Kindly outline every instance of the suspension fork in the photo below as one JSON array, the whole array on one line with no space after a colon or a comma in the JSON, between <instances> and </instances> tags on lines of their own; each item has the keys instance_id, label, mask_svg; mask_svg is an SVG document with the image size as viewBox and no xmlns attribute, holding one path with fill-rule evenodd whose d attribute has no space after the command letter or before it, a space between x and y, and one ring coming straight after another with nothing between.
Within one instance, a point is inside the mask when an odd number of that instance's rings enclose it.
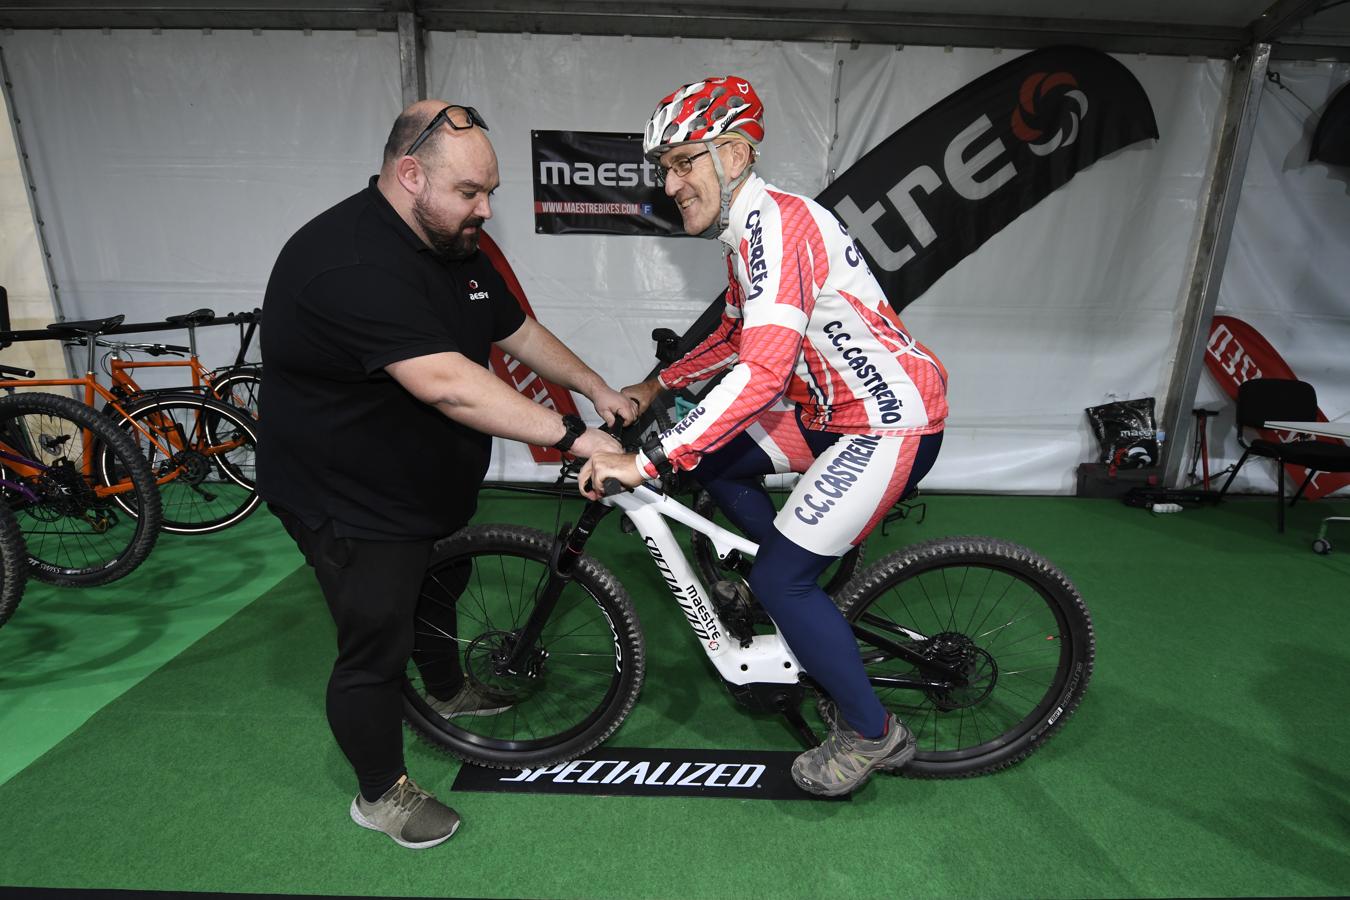
<instances>
[{"instance_id":1,"label":"suspension fork","mask_svg":"<svg viewBox=\"0 0 1350 900\"><path fill-rule=\"evenodd\" d=\"M555 539L550 555L548 579L537 596L531 614L519 632L511 654L499 665L498 674L518 674L524 671L525 664L566 586L571 582L575 568L594 529L613 507L601 501L589 501L575 526L564 526Z\"/></svg>"}]
</instances>

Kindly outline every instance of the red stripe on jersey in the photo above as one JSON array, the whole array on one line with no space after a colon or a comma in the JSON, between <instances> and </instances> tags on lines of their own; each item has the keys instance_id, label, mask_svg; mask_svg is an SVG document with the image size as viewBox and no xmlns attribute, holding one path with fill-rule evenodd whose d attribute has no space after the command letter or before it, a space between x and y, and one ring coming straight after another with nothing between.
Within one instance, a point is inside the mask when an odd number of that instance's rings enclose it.
<instances>
[{"instance_id":1,"label":"red stripe on jersey","mask_svg":"<svg viewBox=\"0 0 1350 900\"><path fill-rule=\"evenodd\" d=\"M788 461L790 471L803 472L814 462L815 455L802 434L798 424L795 409L765 414L759 419L758 424L763 427L772 442Z\"/></svg>"},{"instance_id":2,"label":"red stripe on jersey","mask_svg":"<svg viewBox=\"0 0 1350 900\"><path fill-rule=\"evenodd\" d=\"M947 415L945 393L947 371L940 361L923 345L915 341L912 345L916 352L929 358L925 359L913 353L906 353L898 358L902 367L918 389L931 421L939 421ZM893 351L906 349L913 339L899 318L888 305L877 311L869 309L859 300L844 292L840 292L862 318L877 339Z\"/></svg>"},{"instance_id":3,"label":"red stripe on jersey","mask_svg":"<svg viewBox=\"0 0 1350 900\"><path fill-rule=\"evenodd\" d=\"M702 342L683 357L659 373L661 380L668 388L677 389L706 378L727 365L737 354L737 334L741 320L731 318L724 312L718 327Z\"/></svg>"},{"instance_id":4,"label":"red stripe on jersey","mask_svg":"<svg viewBox=\"0 0 1350 900\"><path fill-rule=\"evenodd\" d=\"M841 422L837 417L838 413L856 402L857 398L849 389L846 382L840 375L809 342L803 341L803 355L817 389L825 391L824 402L818 406L814 403L806 409L807 414L816 413L808 424L823 427L833 424L838 425L866 424L866 414L864 410L861 422ZM827 409L830 413L828 419L817 414Z\"/></svg>"},{"instance_id":5,"label":"red stripe on jersey","mask_svg":"<svg viewBox=\"0 0 1350 900\"><path fill-rule=\"evenodd\" d=\"M781 223L781 242L783 257L780 263L780 282L776 302L794 306L803 310L809 316L814 305L816 293L825 283L829 273L828 255L819 229L813 216L801 197L769 191L768 195L778 204ZM809 261L810 267L810 285L803 283L807 274L802 267Z\"/></svg>"},{"instance_id":6,"label":"red stripe on jersey","mask_svg":"<svg viewBox=\"0 0 1350 900\"><path fill-rule=\"evenodd\" d=\"M764 324L741 330L739 361L750 369L750 377L733 403L705 426L690 432L689 442L665 449L670 463L680 469L693 468L704 453L717 450L756 419L782 396L785 385L784 379L775 377L773 373L791 370L802 346L802 333L791 328L773 324ZM693 448L694 443L703 444L696 452ZM710 435L715 436L710 442L706 440Z\"/></svg>"},{"instance_id":7,"label":"red stripe on jersey","mask_svg":"<svg viewBox=\"0 0 1350 900\"><path fill-rule=\"evenodd\" d=\"M903 439L896 465L885 491L872 516L860 532L851 539L850 544L855 546L863 541L875 528L894 505L898 502L911 474L918 449L921 443L921 437L916 436Z\"/></svg>"},{"instance_id":8,"label":"red stripe on jersey","mask_svg":"<svg viewBox=\"0 0 1350 900\"><path fill-rule=\"evenodd\" d=\"M878 339L885 348L893 352L907 349L910 339L898 318L893 315L888 317L870 308L859 299L844 291L839 291L840 296L845 299L868 328L872 335Z\"/></svg>"}]
</instances>

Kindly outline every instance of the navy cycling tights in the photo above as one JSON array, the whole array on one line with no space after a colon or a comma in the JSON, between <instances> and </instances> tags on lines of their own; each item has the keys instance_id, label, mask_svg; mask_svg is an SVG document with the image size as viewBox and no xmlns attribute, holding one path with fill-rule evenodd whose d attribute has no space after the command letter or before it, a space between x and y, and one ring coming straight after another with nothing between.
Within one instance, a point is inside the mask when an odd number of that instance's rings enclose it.
<instances>
[{"instance_id":1,"label":"navy cycling tights","mask_svg":"<svg viewBox=\"0 0 1350 900\"><path fill-rule=\"evenodd\" d=\"M757 600L765 607L802 666L835 701L844 720L863 736L876 737L885 729L886 713L866 677L857 646L848 623L828 595L818 586L818 578L835 557L816 554L794 543L775 526L777 510L763 485L762 476L776 471L772 459L747 432L743 432L721 449L705 455L693 472L727 517L760 547L748 581ZM941 433L922 437L904 491L911 489L931 469L941 443ZM801 429L802 436L816 457L833 445L840 435Z\"/></svg>"}]
</instances>

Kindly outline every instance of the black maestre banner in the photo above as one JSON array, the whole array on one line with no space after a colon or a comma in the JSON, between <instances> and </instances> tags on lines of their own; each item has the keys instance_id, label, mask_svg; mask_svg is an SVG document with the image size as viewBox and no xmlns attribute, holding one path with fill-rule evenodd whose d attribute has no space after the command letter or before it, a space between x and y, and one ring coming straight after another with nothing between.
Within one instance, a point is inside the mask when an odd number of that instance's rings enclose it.
<instances>
[{"instance_id":1,"label":"black maestre banner","mask_svg":"<svg viewBox=\"0 0 1350 900\"><path fill-rule=\"evenodd\" d=\"M532 131L532 152L536 232L549 234L594 233L637 235L684 235L677 207L656 182L656 166L642 157L642 135L565 131Z\"/></svg>"},{"instance_id":2,"label":"black maestre banner","mask_svg":"<svg viewBox=\"0 0 1350 900\"><path fill-rule=\"evenodd\" d=\"M1311 146L1310 159L1343 166L1350 165L1350 87L1342 87L1326 106L1317 124Z\"/></svg>"},{"instance_id":3,"label":"black maestre banner","mask_svg":"<svg viewBox=\"0 0 1350 900\"><path fill-rule=\"evenodd\" d=\"M846 223L896 311L900 312L943 275L995 234L1094 161L1131 143L1159 136L1147 94L1129 71L1106 54L1084 48L1056 47L1030 52L974 80L906 124L845 171L815 198ZM720 295L679 339L675 352L686 353L717 327L724 302Z\"/></svg>"},{"instance_id":4,"label":"black maestre banner","mask_svg":"<svg viewBox=\"0 0 1350 900\"><path fill-rule=\"evenodd\" d=\"M910 121L839 176L817 199L846 223L896 310L902 310L944 274L991 237L1096 160L1134 142L1159 136L1147 94L1128 70L1106 54L1084 48L1056 47L1030 52L973 81Z\"/></svg>"}]
</instances>

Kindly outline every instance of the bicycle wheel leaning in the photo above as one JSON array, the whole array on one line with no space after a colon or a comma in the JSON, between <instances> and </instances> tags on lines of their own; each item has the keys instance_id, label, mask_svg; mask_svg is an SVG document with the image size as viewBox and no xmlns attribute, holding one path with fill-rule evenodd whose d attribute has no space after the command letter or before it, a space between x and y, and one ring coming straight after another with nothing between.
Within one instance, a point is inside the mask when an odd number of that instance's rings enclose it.
<instances>
[{"instance_id":1,"label":"bicycle wheel leaning","mask_svg":"<svg viewBox=\"0 0 1350 900\"><path fill-rule=\"evenodd\" d=\"M261 370L256 367L237 367L218 372L211 379L209 389L215 398L244 410L255 420L259 417L259 401L262 379Z\"/></svg>"},{"instance_id":2,"label":"bicycle wheel leaning","mask_svg":"<svg viewBox=\"0 0 1350 900\"><path fill-rule=\"evenodd\" d=\"M149 396L117 418L117 425L149 463L159 485L163 508L163 530L183 534L205 534L228 528L250 515L260 503L256 490L256 429L248 414L233 406L201 395L167 393Z\"/></svg>"},{"instance_id":3,"label":"bicycle wheel leaning","mask_svg":"<svg viewBox=\"0 0 1350 900\"><path fill-rule=\"evenodd\" d=\"M747 575L750 567L742 560L741 572L719 557L712 541L701 532L693 531L690 536L694 559L700 579L710 591L716 581ZM823 589L832 597L836 597L857 571L865 556L865 543L856 546L826 568L820 579ZM729 527L726 517L720 513L716 503L706 490L700 490L696 495L693 506L695 512L723 527Z\"/></svg>"},{"instance_id":4,"label":"bicycle wheel leaning","mask_svg":"<svg viewBox=\"0 0 1350 900\"><path fill-rule=\"evenodd\" d=\"M630 598L612 574L592 558L582 555L535 644L517 673L504 673L499 663L509 654L551 572L552 538L543 532L517 525L469 526L438 543L424 583L417 613L414 650L404 691L404 712L409 725L424 739L466 761L493 768L532 768L573 759L600 744L618 728L634 706L644 678L645 650L641 629ZM458 683L460 671L471 686L503 709L496 714L443 717L433 707L451 691L437 691L435 685Z\"/></svg>"},{"instance_id":5,"label":"bicycle wheel leaning","mask_svg":"<svg viewBox=\"0 0 1350 900\"><path fill-rule=\"evenodd\" d=\"M7 503L0 503L0 625L4 624L13 614L22 598L26 584L28 568L22 533L13 513Z\"/></svg>"},{"instance_id":6,"label":"bicycle wheel leaning","mask_svg":"<svg viewBox=\"0 0 1350 900\"><path fill-rule=\"evenodd\" d=\"M148 555L157 540L161 512L160 497L148 464L127 436L94 410L69 398L46 393L20 392L0 398L0 491L21 528L31 577L53 584L89 586L111 582L135 569ZM114 467L99 466L102 459L115 460Z\"/></svg>"},{"instance_id":7,"label":"bicycle wheel leaning","mask_svg":"<svg viewBox=\"0 0 1350 900\"><path fill-rule=\"evenodd\" d=\"M884 704L902 718L916 735L919 751L903 772L915 777L960 777L987 773L1013 765L1039 748L1076 711L1094 668L1095 638L1090 616L1079 593L1066 576L1044 558L1017 544L983 537L957 537L924 542L890 553L857 577L838 604L855 629L868 675ZM958 684L935 688L933 673L899 656L898 647L958 669Z\"/></svg>"}]
</instances>

